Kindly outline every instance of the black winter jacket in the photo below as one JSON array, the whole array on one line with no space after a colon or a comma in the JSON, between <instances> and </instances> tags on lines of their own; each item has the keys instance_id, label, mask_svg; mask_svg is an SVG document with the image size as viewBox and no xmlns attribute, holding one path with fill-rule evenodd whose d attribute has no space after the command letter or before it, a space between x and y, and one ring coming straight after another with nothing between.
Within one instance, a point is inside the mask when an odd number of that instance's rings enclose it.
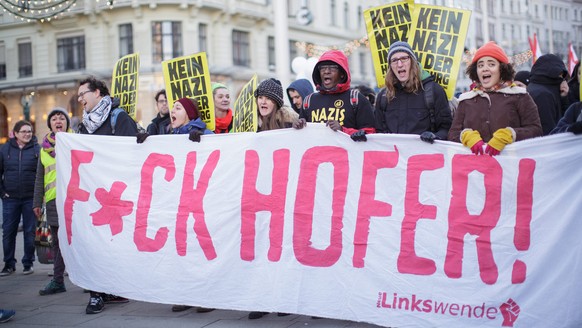
<instances>
[{"instance_id":1,"label":"black winter jacket","mask_svg":"<svg viewBox=\"0 0 582 328\"><path fill-rule=\"evenodd\" d=\"M376 130L380 133L415 134L419 135L426 131L431 131L441 140L447 140L448 132L451 126L452 118L446 94L443 89L438 83L434 82L432 76L428 76L422 81L424 88L428 83L433 83L434 103L434 114L435 118L434 131L431 128L430 111L427 107L424 90L419 90L418 94L405 92L399 82L396 86L396 94L394 99L388 103L385 88L381 90L377 97L375 113L377 125Z\"/></svg>"},{"instance_id":2,"label":"black winter jacket","mask_svg":"<svg viewBox=\"0 0 582 328\"><path fill-rule=\"evenodd\" d=\"M120 112L117 117L115 127L115 134L113 134L113 130L111 124L111 115L115 108L119 107L119 100L116 98L112 98L112 105L108 117L99 128L98 128L91 134L96 135L104 135L127 136L136 136L137 132L137 125L133 119L124 111ZM79 126L79 133L82 134L89 134L89 133L85 126L81 123Z\"/></svg>"},{"instance_id":3,"label":"black winter jacket","mask_svg":"<svg viewBox=\"0 0 582 328\"><path fill-rule=\"evenodd\" d=\"M148 126L146 130L148 134L153 135L158 135L171 134L171 129L169 126L171 121L170 116L169 114L163 117L158 113L157 115Z\"/></svg>"},{"instance_id":4,"label":"black winter jacket","mask_svg":"<svg viewBox=\"0 0 582 328\"><path fill-rule=\"evenodd\" d=\"M35 136L33 136L30 142L20 149L15 138L11 138L0 150L0 172L1 176L0 185L0 195L3 199L5 194L9 194L9 198L21 199L33 197L34 187L36 175L37 165L39 157L40 147Z\"/></svg>"}]
</instances>

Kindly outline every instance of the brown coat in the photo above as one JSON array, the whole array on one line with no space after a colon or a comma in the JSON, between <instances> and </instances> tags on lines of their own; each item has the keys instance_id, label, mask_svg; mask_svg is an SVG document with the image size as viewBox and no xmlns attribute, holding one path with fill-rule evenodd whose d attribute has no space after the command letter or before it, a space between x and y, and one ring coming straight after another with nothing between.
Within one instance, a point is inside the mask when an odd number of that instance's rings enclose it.
<instances>
[{"instance_id":1,"label":"brown coat","mask_svg":"<svg viewBox=\"0 0 582 328\"><path fill-rule=\"evenodd\" d=\"M510 86L497 91L488 93L472 90L461 95L448 136L450 141L460 142L460 135L464 129L478 130L484 142L488 142L492 137L493 133L499 129L510 127L515 131L515 141L523 140L543 135L539 116L536 104L524 88L514 86Z\"/></svg>"}]
</instances>

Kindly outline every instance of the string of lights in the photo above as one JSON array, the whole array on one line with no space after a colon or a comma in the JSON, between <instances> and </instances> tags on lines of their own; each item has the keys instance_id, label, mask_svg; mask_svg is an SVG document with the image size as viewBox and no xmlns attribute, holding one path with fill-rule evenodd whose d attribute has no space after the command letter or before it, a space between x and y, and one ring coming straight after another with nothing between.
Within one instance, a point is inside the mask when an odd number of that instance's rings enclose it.
<instances>
[{"instance_id":1,"label":"string of lights","mask_svg":"<svg viewBox=\"0 0 582 328\"><path fill-rule=\"evenodd\" d=\"M32 22L30 21L48 22L61 16L66 12L70 11L76 4L78 0L0 0L0 7L5 12L23 21ZM114 0L106 0L106 5L112 8ZM100 0L96 0L97 4Z\"/></svg>"}]
</instances>

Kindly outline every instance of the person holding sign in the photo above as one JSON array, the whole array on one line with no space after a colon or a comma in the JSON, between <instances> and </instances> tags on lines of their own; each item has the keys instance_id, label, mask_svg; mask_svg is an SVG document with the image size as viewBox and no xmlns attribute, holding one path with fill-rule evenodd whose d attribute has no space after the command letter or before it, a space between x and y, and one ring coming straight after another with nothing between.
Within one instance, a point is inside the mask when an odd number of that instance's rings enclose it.
<instances>
[{"instance_id":1,"label":"person holding sign","mask_svg":"<svg viewBox=\"0 0 582 328\"><path fill-rule=\"evenodd\" d=\"M488 42L476 51L471 64L467 67L466 72L477 85L474 89L461 95L459 99L459 103L448 137L450 141L460 142L471 150L474 154L479 155L486 153L490 155L498 155L507 144L526 139L542 136L542 129L536 104L524 88L518 87L513 83L514 70L502 48L493 42Z\"/></svg>"},{"instance_id":2,"label":"person holding sign","mask_svg":"<svg viewBox=\"0 0 582 328\"><path fill-rule=\"evenodd\" d=\"M375 133L375 121L372 107L366 96L362 95L359 91L350 88L351 78L347 58L343 52L338 50L329 50L321 56L313 71L312 78L318 92L313 93L304 99L303 106L299 119L294 122L293 127L299 129L305 127L307 122L324 122L334 131L341 131L350 135L353 141L367 141L365 134Z\"/></svg>"},{"instance_id":3,"label":"person holding sign","mask_svg":"<svg viewBox=\"0 0 582 328\"><path fill-rule=\"evenodd\" d=\"M233 113L229 106L231 102L229 89L224 84L215 82L216 83L212 83L212 88L215 111L215 128L214 133L217 134L223 133L227 133L232 130L233 124Z\"/></svg>"},{"instance_id":4,"label":"person holding sign","mask_svg":"<svg viewBox=\"0 0 582 328\"><path fill-rule=\"evenodd\" d=\"M414 52L408 43L401 41L396 41L390 46L388 56L390 68L385 77L385 88L379 92L375 113L378 132L387 133L418 134L423 141L432 143L436 140L446 140L452 119L445 91L438 83L434 82L432 75L422 69Z\"/></svg>"},{"instance_id":5,"label":"person holding sign","mask_svg":"<svg viewBox=\"0 0 582 328\"><path fill-rule=\"evenodd\" d=\"M292 127L293 123L298 117L297 113L296 113L288 107L284 106L283 93L281 82L273 78L271 78L261 82L254 93L257 103L259 118L259 131L265 131Z\"/></svg>"},{"instance_id":6,"label":"person holding sign","mask_svg":"<svg viewBox=\"0 0 582 328\"><path fill-rule=\"evenodd\" d=\"M150 135L161 135L170 133L170 127L169 129L170 121L169 110L167 98L165 89L161 89L155 96L156 105L158 110L158 114L147 127L147 133Z\"/></svg>"},{"instance_id":7,"label":"person holding sign","mask_svg":"<svg viewBox=\"0 0 582 328\"><path fill-rule=\"evenodd\" d=\"M259 116L259 128L258 132L292 127L294 121L298 119L298 114L290 108L284 105L282 85L280 81L274 78L270 78L261 82L258 86L254 93L254 97L256 98ZM249 312L248 319L252 320L261 318L269 313L267 312L257 311ZM287 316L287 313L278 313L278 316Z\"/></svg>"},{"instance_id":8,"label":"person holding sign","mask_svg":"<svg viewBox=\"0 0 582 328\"><path fill-rule=\"evenodd\" d=\"M119 108L119 99L110 97L109 90L104 82L93 77L90 77L80 82L78 92L78 100L82 105L84 109L82 123L79 127L79 134L105 135L126 136L135 136L138 132L136 122L123 109ZM129 301L128 299L114 295L94 291L90 291L90 299L86 309L86 314L95 314L103 311L105 303L125 303Z\"/></svg>"},{"instance_id":9,"label":"person holding sign","mask_svg":"<svg viewBox=\"0 0 582 328\"><path fill-rule=\"evenodd\" d=\"M38 163L34 188L33 203L33 210L37 218L41 219L42 211L42 205L45 204L45 208L46 220L50 226L52 237L52 248L54 261L53 266L53 278L44 288L39 291L39 295L49 295L59 293L66 292L64 281L65 264L59 246L58 229L59 231L59 219L57 211L56 196L56 154L55 150L56 140L56 134L59 132L68 132L70 128L70 120L68 112L64 108L56 107L49 114L47 118L47 124L50 130L44 138L41 146L40 157Z\"/></svg>"},{"instance_id":10,"label":"person holding sign","mask_svg":"<svg viewBox=\"0 0 582 328\"><path fill-rule=\"evenodd\" d=\"M187 97L178 99L175 103L170 114L172 119L171 125L173 134L189 134L189 139L192 141L199 142L201 134L213 134L213 132L206 128L206 123L201 120L200 115L196 101L193 99Z\"/></svg>"}]
</instances>

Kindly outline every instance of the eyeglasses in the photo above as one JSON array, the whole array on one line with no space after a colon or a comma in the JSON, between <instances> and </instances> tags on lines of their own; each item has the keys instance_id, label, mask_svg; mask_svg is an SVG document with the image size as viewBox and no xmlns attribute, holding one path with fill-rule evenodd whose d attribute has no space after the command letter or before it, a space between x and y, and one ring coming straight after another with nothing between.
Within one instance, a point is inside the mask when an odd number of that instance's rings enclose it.
<instances>
[{"instance_id":1,"label":"eyeglasses","mask_svg":"<svg viewBox=\"0 0 582 328\"><path fill-rule=\"evenodd\" d=\"M412 57L408 56L404 56L399 58L394 58L390 60L390 63L393 64L397 64L399 61L402 65L403 64L407 63L410 59Z\"/></svg>"},{"instance_id":2,"label":"eyeglasses","mask_svg":"<svg viewBox=\"0 0 582 328\"><path fill-rule=\"evenodd\" d=\"M78 95L78 99L81 99L86 93L91 92L93 91L89 90L85 90L87 91L80 92Z\"/></svg>"},{"instance_id":3,"label":"eyeglasses","mask_svg":"<svg viewBox=\"0 0 582 328\"><path fill-rule=\"evenodd\" d=\"M32 130L22 130L17 133L24 134L32 134Z\"/></svg>"},{"instance_id":4,"label":"eyeglasses","mask_svg":"<svg viewBox=\"0 0 582 328\"><path fill-rule=\"evenodd\" d=\"M333 72L340 70L338 65L320 65L319 67L319 71L322 71L329 70Z\"/></svg>"},{"instance_id":5,"label":"eyeglasses","mask_svg":"<svg viewBox=\"0 0 582 328\"><path fill-rule=\"evenodd\" d=\"M162 104L167 104L168 103L167 100L158 100L157 103Z\"/></svg>"}]
</instances>

